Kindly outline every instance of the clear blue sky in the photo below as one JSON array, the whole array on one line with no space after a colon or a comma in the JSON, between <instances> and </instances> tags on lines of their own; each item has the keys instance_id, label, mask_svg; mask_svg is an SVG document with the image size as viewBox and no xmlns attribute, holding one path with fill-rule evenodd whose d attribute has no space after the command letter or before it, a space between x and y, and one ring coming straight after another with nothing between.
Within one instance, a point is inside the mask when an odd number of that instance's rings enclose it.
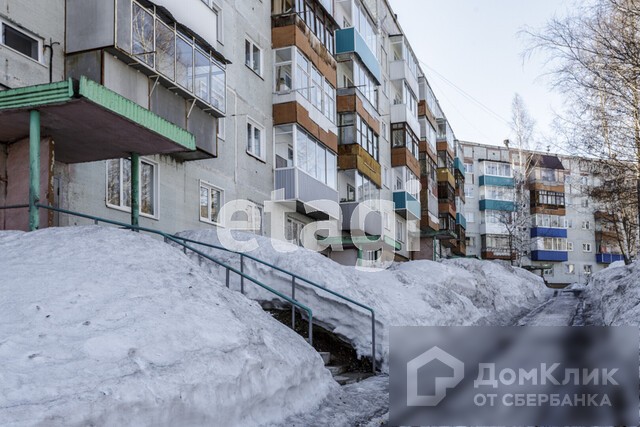
<instances>
[{"instance_id":1,"label":"clear blue sky","mask_svg":"<svg viewBox=\"0 0 640 427\"><path fill-rule=\"evenodd\" d=\"M542 75L546 71L541 55L524 61L521 55L527 44L527 39L517 34L525 26L540 28L554 15L563 16L572 2L568 0L389 0L407 37L421 64L458 139L491 144L501 144L511 133L507 122L511 117L511 101L516 92L522 96L531 116L536 120L537 139L541 140L541 148L546 148L546 138L553 135L549 126L553 118L553 110L559 111L562 107L562 97L550 89L548 81ZM466 96L461 91L478 101L496 114L490 113Z\"/></svg>"}]
</instances>

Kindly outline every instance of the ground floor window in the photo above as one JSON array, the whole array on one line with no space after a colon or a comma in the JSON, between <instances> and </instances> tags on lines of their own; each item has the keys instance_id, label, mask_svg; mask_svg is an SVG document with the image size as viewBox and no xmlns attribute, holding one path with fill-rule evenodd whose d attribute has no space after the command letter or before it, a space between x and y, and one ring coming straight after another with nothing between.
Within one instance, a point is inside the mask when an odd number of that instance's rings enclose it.
<instances>
[{"instance_id":1,"label":"ground floor window","mask_svg":"<svg viewBox=\"0 0 640 427\"><path fill-rule=\"evenodd\" d=\"M286 220L285 235L285 239L291 243L302 246L302 230L305 225L303 222L296 220L288 216Z\"/></svg>"},{"instance_id":2,"label":"ground floor window","mask_svg":"<svg viewBox=\"0 0 640 427\"><path fill-rule=\"evenodd\" d=\"M107 183L106 198L107 206L113 208L131 211L131 163L130 159L114 159L107 161L106 165ZM158 164L146 159L141 159L139 172L140 192L140 214L146 216L156 218L158 215Z\"/></svg>"},{"instance_id":3,"label":"ground floor window","mask_svg":"<svg viewBox=\"0 0 640 427\"><path fill-rule=\"evenodd\" d=\"M257 204L252 202L248 202L244 210L246 217L241 219L244 221L246 218L246 227L242 230L262 235L262 229L263 207Z\"/></svg>"},{"instance_id":4,"label":"ground floor window","mask_svg":"<svg viewBox=\"0 0 640 427\"><path fill-rule=\"evenodd\" d=\"M585 275L591 275L592 273L592 265L586 264L583 267L583 271Z\"/></svg>"},{"instance_id":5,"label":"ground floor window","mask_svg":"<svg viewBox=\"0 0 640 427\"><path fill-rule=\"evenodd\" d=\"M203 181L200 181L200 211L199 215L201 221L219 225L219 220L218 216L224 201L224 191L221 189Z\"/></svg>"},{"instance_id":6,"label":"ground floor window","mask_svg":"<svg viewBox=\"0 0 640 427\"><path fill-rule=\"evenodd\" d=\"M568 274L575 274L575 264L565 264L565 273Z\"/></svg>"}]
</instances>

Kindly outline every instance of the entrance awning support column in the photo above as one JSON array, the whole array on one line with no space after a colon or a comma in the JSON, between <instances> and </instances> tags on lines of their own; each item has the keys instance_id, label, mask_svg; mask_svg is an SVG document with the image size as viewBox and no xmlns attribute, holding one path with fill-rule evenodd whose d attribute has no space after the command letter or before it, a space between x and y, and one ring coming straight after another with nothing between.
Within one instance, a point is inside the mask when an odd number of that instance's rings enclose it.
<instances>
[{"instance_id":1,"label":"entrance awning support column","mask_svg":"<svg viewBox=\"0 0 640 427\"><path fill-rule=\"evenodd\" d=\"M135 226L139 226L140 198L140 161L139 154L135 153L131 153L131 225Z\"/></svg>"},{"instance_id":2,"label":"entrance awning support column","mask_svg":"<svg viewBox=\"0 0 640 427\"><path fill-rule=\"evenodd\" d=\"M31 110L30 115L29 148L29 230L32 231L39 229L39 211L37 205L40 199L40 145L41 139L40 116L40 112L36 110Z\"/></svg>"}]
</instances>

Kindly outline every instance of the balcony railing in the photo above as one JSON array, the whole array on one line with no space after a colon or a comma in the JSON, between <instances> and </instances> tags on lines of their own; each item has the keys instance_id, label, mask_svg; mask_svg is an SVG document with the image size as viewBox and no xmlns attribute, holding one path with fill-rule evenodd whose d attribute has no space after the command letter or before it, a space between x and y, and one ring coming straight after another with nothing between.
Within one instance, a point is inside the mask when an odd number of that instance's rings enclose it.
<instances>
[{"instance_id":1,"label":"balcony railing","mask_svg":"<svg viewBox=\"0 0 640 427\"><path fill-rule=\"evenodd\" d=\"M355 53L372 76L380 83L381 79L381 74L380 65L376 57L367 44L364 39L356 29L352 27L351 28L341 29L336 32L336 54Z\"/></svg>"},{"instance_id":2,"label":"balcony railing","mask_svg":"<svg viewBox=\"0 0 640 427\"><path fill-rule=\"evenodd\" d=\"M288 168L284 169L275 169L275 190L282 190L280 200L295 200L307 203L319 200L329 200L338 202L339 196L337 191L310 176L297 168ZM338 212L332 212L331 215L337 217Z\"/></svg>"},{"instance_id":3,"label":"balcony railing","mask_svg":"<svg viewBox=\"0 0 640 427\"><path fill-rule=\"evenodd\" d=\"M409 193L405 191L397 191L393 193L393 200L395 204L395 208L400 214L406 218L410 215L414 218L411 219L420 219L421 213L421 207L420 203L414 196Z\"/></svg>"}]
</instances>

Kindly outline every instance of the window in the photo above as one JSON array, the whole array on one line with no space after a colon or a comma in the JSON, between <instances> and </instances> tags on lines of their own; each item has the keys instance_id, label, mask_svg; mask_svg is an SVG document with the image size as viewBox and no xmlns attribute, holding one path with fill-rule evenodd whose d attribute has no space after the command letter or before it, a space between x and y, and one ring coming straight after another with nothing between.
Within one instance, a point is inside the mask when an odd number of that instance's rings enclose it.
<instances>
[{"instance_id":1,"label":"window","mask_svg":"<svg viewBox=\"0 0 640 427\"><path fill-rule=\"evenodd\" d=\"M515 198L515 191L513 188L498 186L483 186L481 189L480 199L485 199L503 201L513 201Z\"/></svg>"},{"instance_id":2,"label":"window","mask_svg":"<svg viewBox=\"0 0 640 427\"><path fill-rule=\"evenodd\" d=\"M474 187L473 185L465 184L464 188L465 198L473 198L474 196Z\"/></svg>"},{"instance_id":3,"label":"window","mask_svg":"<svg viewBox=\"0 0 640 427\"><path fill-rule=\"evenodd\" d=\"M499 176L504 177L512 177L511 165L506 163L502 163L486 161L484 163L485 171L484 169L485 175Z\"/></svg>"},{"instance_id":4,"label":"window","mask_svg":"<svg viewBox=\"0 0 640 427\"><path fill-rule=\"evenodd\" d=\"M587 208L589 206L588 199L585 198L581 200L581 207L583 208Z\"/></svg>"},{"instance_id":5,"label":"window","mask_svg":"<svg viewBox=\"0 0 640 427\"><path fill-rule=\"evenodd\" d=\"M204 222L220 225L218 219L218 215L224 202L223 196L224 192L220 189L203 181L200 181L200 220Z\"/></svg>"},{"instance_id":6,"label":"window","mask_svg":"<svg viewBox=\"0 0 640 427\"><path fill-rule=\"evenodd\" d=\"M396 240L401 243L405 243L405 225L404 221L396 220Z\"/></svg>"},{"instance_id":7,"label":"window","mask_svg":"<svg viewBox=\"0 0 640 427\"><path fill-rule=\"evenodd\" d=\"M318 4L309 0L295 0L295 10L298 15L306 24L310 30L320 41L328 51L332 54L334 53L334 42L333 25L327 15ZM333 6L331 0L320 0L320 3L328 10L330 15L333 13Z\"/></svg>"},{"instance_id":8,"label":"window","mask_svg":"<svg viewBox=\"0 0 640 427\"><path fill-rule=\"evenodd\" d=\"M467 211L465 214L465 217L468 223L474 223L475 221L475 212L471 211Z\"/></svg>"},{"instance_id":9,"label":"window","mask_svg":"<svg viewBox=\"0 0 640 427\"><path fill-rule=\"evenodd\" d=\"M313 178L336 190L337 182L337 157L335 153L316 140L299 126L287 125L274 127L275 141L275 153L276 169L283 169L295 167ZM295 139L295 150L294 147L294 137Z\"/></svg>"},{"instance_id":10,"label":"window","mask_svg":"<svg viewBox=\"0 0 640 427\"><path fill-rule=\"evenodd\" d=\"M556 192L543 190L533 191L535 204L540 205L547 205L560 206L565 207L565 194L560 192Z\"/></svg>"},{"instance_id":11,"label":"window","mask_svg":"<svg viewBox=\"0 0 640 427\"><path fill-rule=\"evenodd\" d=\"M152 8L146 8L134 1L131 10L130 28L132 36L132 42L128 53L139 62L150 69L154 70L180 87L189 92L207 104L224 113L226 109L226 73L224 67L215 57L215 53L210 51L204 44L197 41L195 37L184 34L177 30L175 22L169 22ZM208 5L213 7L210 1L204 1ZM220 32L215 19L216 31Z\"/></svg>"},{"instance_id":12,"label":"window","mask_svg":"<svg viewBox=\"0 0 640 427\"><path fill-rule=\"evenodd\" d=\"M262 50L252 41L246 38L245 43L245 65L251 69L260 76L262 76Z\"/></svg>"},{"instance_id":13,"label":"window","mask_svg":"<svg viewBox=\"0 0 640 427\"><path fill-rule=\"evenodd\" d=\"M391 125L392 130L392 134L391 139L393 148L404 147L408 149L417 160L419 157L419 143L418 139L413 132L406 123L395 123Z\"/></svg>"},{"instance_id":14,"label":"window","mask_svg":"<svg viewBox=\"0 0 640 427\"><path fill-rule=\"evenodd\" d=\"M264 133L264 129L253 121L249 120L247 123L247 153L261 160L265 160L265 148Z\"/></svg>"},{"instance_id":15,"label":"window","mask_svg":"<svg viewBox=\"0 0 640 427\"><path fill-rule=\"evenodd\" d=\"M355 187L349 184L347 184L347 196L346 201L348 202L352 202L356 200L356 192Z\"/></svg>"},{"instance_id":16,"label":"window","mask_svg":"<svg viewBox=\"0 0 640 427\"><path fill-rule=\"evenodd\" d=\"M565 217L556 215L540 214L536 214L533 216L532 227L559 228L567 228L567 222Z\"/></svg>"},{"instance_id":17,"label":"window","mask_svg":"<svg viewBox=\"0 0 640 427\"><path fill-rule=\"evenodd\" d=\"M591 252L592 250L592 248L591 243L583 243L582 248L583 246L583 252Z\"/></svg>"},{"instance_id":18,"label":"window","mask_svg":"<svg viewBox=\"0 0 640 427\"><path fill-rule=\"evenodd\" d=\"M467 247L472 248L476 246L476 237L466 237L466 245Z\"/></svg>"},{"instance_id":19,"label":"window","mask_svg":"<svg viewBox=\"0 0 640 427\"><path fill-rule=\"evenodd\" d=\"M336 91L334 87L301 51L294 47L288 47L286 48L276 49L274 53L275 56L274 63L275 92L279 94L287 94L294 90L300 94L333 123L336 121ZM295 69L295 75L291 71Z\"/></svg>"},{"instance_id":20,"label":"window","mask_svg":"<svg viewBox=\"0 0 640 427\"><path fill-rule=\"evenodd\" d=\"M465 161L464 166L465 173L473 173L474 168L473 167L473 163L466 163Z\"/></svg>"},{"instance_id":21,"label":"window","mask_svg":"<svg viewBox=\"0 0 640 427\"><path fill-rule=\"evenodd\" d=\"M553 276L554 272L554 269L552 268L550 269L544 269L544 273L543 271L544 276Z\"/></svg>"},{"instance_id":22,"label":"window","mask_svg":"<svg viewBox=\"0 0 640 427\"><path fill-rule=\"evenodd\" d=\"M37 61L41 61L41 42L19 30L0 21L0 28L2 32L1 37L2 44L28 57Z\"/></svg>"},{"instance_id":23,"label":"window","mask_svg":"<svg viewBox=\"0 0 640 427\"><path fill-rule=\"evenodd\" d=\"M574 250L573 243L574 242L567 242L567 251L572 252Z\"/></svg>"},{"instance_id":24,"label":"window","mask_svg":"<svg viewBox=\"0 0 640 427\"><path fill-rule=\"evenodd\" d=\"M246 221L246 228L241 230L252 232L261 236L262 232L262 227L263 207L257 204L249 201L244 212L246 216L237 219L242 221ZM235 215L239 215L236 212Z\"/></svg>"},{"instance_id":25,"label":"window","mask_svg":"<svg viewBox=\"0 0 640 427\"><path fill-rule=\"evenodd\" d=\"M339 143L342 145L357 143L363 147L376 161L379 161L379 137L367 123L359 114L349 113L340 115L338 131L339 135Z\"/></svg>"},{"instance_id":26,"label":"window","mask_svg":"<svg viewBox=\"0 0 640 427\"><path fill-rule=\"evenodd\" d=\"M537 246L539 249L550 251L567 251L567 243L566 239L562 238L553 238L549 237L547 238L541 238L542 244L540 246L540 239Z\"/></svg>"},{"instance_id":27,"label":"window","mask_svg":"<svg viewBox=\"0 0 640 427\"><path fill-rule=\"evenodd\" d=\"M291 243L299 246L303 246L302 237L302 231L305 225L305 224L300 221L294 219L288 216L286 220L285 235L285 239Z\"/></svg>"},{"instance_id":28,"label":"window","mask_svg":"<svg viewBox=\"0 0 640 427\"><path fill-rule=\"evenodd\" d=\"M222 25L221 18L222 14L220 9L213 0L202 0L204 4L206 4L212 11L214 15L214 19L208 21L211 26L212 33L216 35L218 41L222 43Z\"/></svg>"},{"instance_id":29,"label":"window","mask_svg":"<svg viewBox=\"0 0 640 427\"><path fill-rule=\"evenodd\" d=\"M382 179L383 181L383 186L386 188L390 188L390 171L388 167L384 166L383 169Z\"/></svg>"},{"instance_id":30,"label":"window","mask_svg":"<svg viewBox=\"0 0 640 427\"><path fill-rule=\"evenodd\" d=\"M582 222L582 228L583 230L587 230L591 229L591 226L590 221L587 220Z\"/></svg>"},{"instance_id":31,"label":"window","mask_svg":"<svg viewBox=\"0 0 640 427\"><path fill-rule=\"evenodd\" d=\"M106 165L107 183L107 206L113 208L131 211L131 163L129 159L115 159L107 161ZM140 198L139 202L141 215L156 218L158 209L158 168L157 164L145 159L141 159L139 172L140 192Z\"/></svg>"},{"instance_id":32,"label":"window","mask_svg":"<svg viewBox=\"0 0 640 427\"><path fill-rule=\"evenodd\" d=\"M293 88L292 63L293 63L292 56L292 48L284 48L282 49L276 49L274 53L275 57L275 93L290 92Z\"/></svg>"},{"instance_id":33,"label":"window","mask_svg":"<svg viewBox=\"0 0 640 427\"><path fill-rule=\"evenodd\" d=\"M575 264L565 264L565 273L568 274L575 274Z\"/></svg>"},{"instance_id":34,"label":"window","mask_svg":"<svg viewBox=\"0 0 640 427\"><path fill-rule=\"evenodd\" d=\"M591 275L592 273L592 265L586 264L583 267L583 271L585 275Z\"/></svg>"}]
</instances>

